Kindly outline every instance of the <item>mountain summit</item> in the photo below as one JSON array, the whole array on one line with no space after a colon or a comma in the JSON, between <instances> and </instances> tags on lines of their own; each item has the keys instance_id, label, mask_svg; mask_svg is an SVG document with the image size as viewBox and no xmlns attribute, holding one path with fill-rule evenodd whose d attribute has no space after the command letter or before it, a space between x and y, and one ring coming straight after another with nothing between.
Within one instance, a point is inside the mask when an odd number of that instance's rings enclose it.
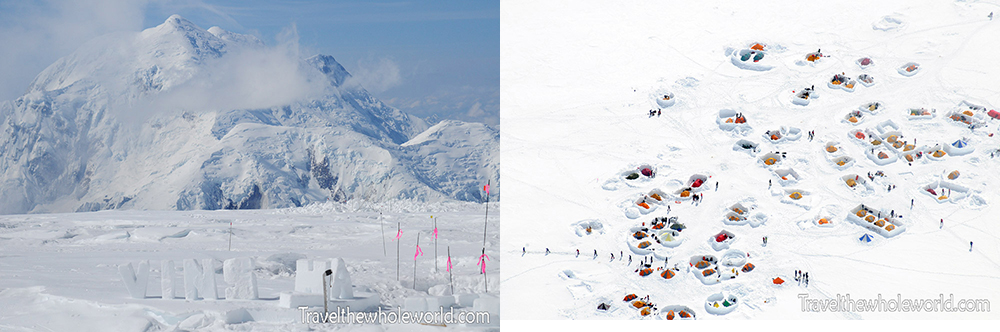
<instances>
[{"instance_id":1,"label":"mountain summit","mask_svg":"<svg viewBox=\"0 0 1000 332\"><path fill-rule=\"evenodd\" d=\"M482 201L481 184L499 179L498 160L499 131L484 124L446 121L430 127L423 120L387 106L352 81L351 75L331 56L318 55L303 59L293 47L269 47L253 36L229 32L217 27L205 30L175 14L160 25L135 33L117 33L92 40L71 54L56 61L37 76L23 97L0 104L0 213L91 211L121 208L152 209L242 209L291 207L321 201L414 199L428 201L452 199Z\"/></svg>"}]
</instances>

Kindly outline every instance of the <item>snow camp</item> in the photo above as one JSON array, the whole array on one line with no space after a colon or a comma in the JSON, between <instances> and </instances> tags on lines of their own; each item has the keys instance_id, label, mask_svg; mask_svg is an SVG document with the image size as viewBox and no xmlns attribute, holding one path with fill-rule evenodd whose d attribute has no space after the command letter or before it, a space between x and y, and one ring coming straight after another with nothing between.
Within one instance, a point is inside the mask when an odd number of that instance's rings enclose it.
<instances>
[{"instance_id":1,"label":"snow camp","mask_svg":"<svg viewBox=\"0 0 1000 332\"><path fill-rule=\"evenodd\" d=\"M1000 179L1000 121L989 114L1000 104L1000 66L988 45L1000 36L999 26L986 17L995 7L983 2L901 3L849 1L832 3L740 2L726 0L716 3L646 1L608 4L585 2L587 9L537 5L546 16L519 21L528 27L511 27L512 35L532 37L532 41L502 48L518 60L505 64L504 83L516 87L505 93L504 144L514 157L504 157L510 187L518 194L518 209L508 209L515 244L501 244L505 252L529 251L503 270L504 313L528 320L611 320L608 329L634 329L619 320L678 320L683 309L707 329L722 327L719 321L763 320L800 321L885 320L894 329L912 320L940 320L946 324L997 317L996 310L903 312L811 309L808 301L826 303L846 294L859 300L940 298L999 299L1000 254ZM613 191L602 186L643 163L656 167L656 177L641 176ZM579 237L566 226L589 218L604 222L604 234ZM679 102L650 117L650 99L661 91L673 92ZM657 323L635 329L686 329ZM579 29L561 29L572 20L580 20ZM573 271L579 279L558 277L565 270ZM552 248L552 255L540 254L538 248ZM649 212L638 206L645 197ZM608 310L594 309L605 302Z\"/></svg>"}]
</instances>

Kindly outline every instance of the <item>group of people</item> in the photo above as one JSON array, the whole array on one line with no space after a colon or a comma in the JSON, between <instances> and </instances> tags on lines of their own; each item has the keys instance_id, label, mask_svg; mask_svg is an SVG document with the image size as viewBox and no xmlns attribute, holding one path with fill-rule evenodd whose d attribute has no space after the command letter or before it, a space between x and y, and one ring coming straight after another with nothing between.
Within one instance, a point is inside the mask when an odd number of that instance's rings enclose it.
<instances>
[{"instance_id":1,"label":"group of people","mask_svg":"<svg viewBox=\"0 0 1000 332\"><path fill-rule=\"evenodd\" d=\"M649 117L658 116L660 116L662 113L662 109L652 110L653 109L649 110Z\"/></svg>"},{"instance_id":2,"label":"group of people","mask_svg":"<svg viewBox=\"0 0 1000 332\"><path fill-rule=\"evenodd\" d=\"M795 280L800 284L798 285L802 285L804 284L808 288L809 276L808 272L803 272L799 270L795 270Z\"/></svg>"}]
</instances>

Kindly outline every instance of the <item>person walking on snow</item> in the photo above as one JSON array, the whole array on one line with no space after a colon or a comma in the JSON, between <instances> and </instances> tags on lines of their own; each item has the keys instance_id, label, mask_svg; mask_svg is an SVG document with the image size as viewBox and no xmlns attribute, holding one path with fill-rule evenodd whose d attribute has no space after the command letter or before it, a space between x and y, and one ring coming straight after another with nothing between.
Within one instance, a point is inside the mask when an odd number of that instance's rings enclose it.
<instances>
[{"instance_id":1,"label":"person walking on snow","mask_svg":"<svg viewBox=\"0 0 1000 332\"><path fill-rule=\"evenodd\" d=\"M550 252L549 248L546 248L545 255L549 255L550 253Z\"/></svg>"},{"instance_id":2,"label":"person walking on snow","mask_svg":"<svg viewBox=\"0 0 1000 332\"><path fill-rule=\"evenodd\" d=\"M764 236L763 239L763 245L766 246L767 244L767 236Z\"/></svg>"},{"instance_id":3,"label":"person walking on snow","mask_svg":"<svg viewBox=\"0 0 1000 332\"><path fill-rule=\"evenodd\" d=\"M939 229L943 229L943 217L940 221L940 225Z\"/></svg>"},{"instance_id":4,"label":"person walking on snow","mask_svg":"<svg viewBox=\"0 0 1000 332\"><path fill-rule=\"evenodd\" d=\"M972 252L973 247L973 243L974 242L970 241L970 250L968 251Z\"/></svg>"},{"instance_id":5,"label":"person walking on snow","mask_svg":"<svg viewBox=\"0 0 1000 332\"><path fill-rule=\"evenodd\" d=\"M580 253L579 249L576 249L576 257L578 258L580 254Z\"/></svg>"},{"instance_id":6,"label":"person walking on snow","mask_svg":"<svg viewBox=\"0 0 1000 332\"><path fill-rule=\"evenodd\" d=\"M597 255L597 251L595 248L594 253L594 257L596 260L598 253Z\"/></svg>"}]
</instances>

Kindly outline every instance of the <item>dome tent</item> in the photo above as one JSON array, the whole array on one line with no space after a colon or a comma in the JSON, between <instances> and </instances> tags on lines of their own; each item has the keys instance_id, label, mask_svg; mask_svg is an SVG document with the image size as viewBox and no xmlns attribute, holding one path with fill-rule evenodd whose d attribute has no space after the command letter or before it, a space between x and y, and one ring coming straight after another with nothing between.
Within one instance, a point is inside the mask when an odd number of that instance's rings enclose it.
<instances>
[{"instance_id":1,"label":"dome tent","mask_svg":"<svg viewBox=\"0 0 1000 332\"><path fill-rule=\"evenodd\" d=\"M719 251L729 248L731 244L735 241L737 235L725 230L723 230L718 233L714 235L709 238L709 243L714 250Z\"/></svg>"},{"instance_id":2,"label":"dome tent","mask_svg":"<svg viewBox=\"0 0 1000 332\"><path fill-rule=\"evenodd\" d=\"M859 106L859 110L873 114L880 112L884 107L883 103L879 101L873 101Z\"/></svg>"},{"instance_id":3,"label":"dome tent","mask_svg":"<svg viewBox=\"0 0 1000 332\"><path fill-rule=\"evenodd\" d=\"M844 152L838 141L829 141L824 144L823 150L826 154L827 158L829 159L833 157L839 156L844 154Z\"/></svg>"},{"instance_id":4,"label":"dome tent","mask_svg":"<svg viewBox=\"0 0 1000 332\"><path fill-rule=\"evenodd\" d=\"M781 197L780 200L783 203L789 204L801 207L807 210L811 209L813 198L810 192L803 189L797 188L787 188L778 192Z\"/></svg>"},{"instance_id":5,"label":"dome tent","mask_svg":"<svg viewBox=\"0 0 1000 332\"><path fill-rule=\"evenodd\" d=\"M855 159L849 156L840 156L835 158L831 161L835 168L842 170L849 168L855 163Z\"/></svg>"},{"instance_id":6,"label":"dome tent","mask_svg":"<svg viewBox=\"0 0 1000 332\"><path fill-rule=\"evenodd\" d=\"M599 235L604 233L603 223L597 219L585 219L572 224L572 227L577 236L581 237L593 235Z\"/></svg>"},{"instance_id":7,"label":"dome tent","mask_svg":"<svg viewBox=\"0 0 1000 332\"><path fill-rule=\"evenodd\" d=\"M760 156L758 159L765 167L770 167L778 164L782 161L783 157L777 153L771 152Z\"/></svg>"},{"instance_id":8,"label":"dome tent","mask_svg":"<svg viewBox=\"0 0 1000 332\"><path fill-rule=\"evenodd\" d=\"M918 63L914 62L909 62L897 68L897 72L904 76L910 77L916 75L920 71L922 67Z\"/></svg>"},{"instance_id":9,"label":"dome tent","mask_svg":"<svg viewBox=\"0 0 1000 332\"><path fill-rule=\"evenodd\" d=\"M652 97L655 101L655 103L658 107L665 108L671 107L675 104L676 100L674 93L662 89L655 92Z\"/></svg>"},{"instance_id":10,"label":"dome tent","mask_svg":"<svg viewBox=\"0 0 1000 332\"><path fill-rule=\"evenodd\" d=\"M880 144L873 149L865 150L865 155L872 161L877 165L882 166L888 165L893 163L898 160L898 156L896 152L886 144Z\"/></svg>"},{"instance_id":11,"label":"dome tent","mask_svg":"<svg viewBox=\"0 0 1000 332\"><path fill-rule=\"evenodd\" d=\"M923 156L929 160L936 161L940 161L944 159L948 154L947 149L947 145L942 144L938 143L928 148L925 148L923 152Z\"/></svg>"},{"instance_id":12,"label":"dome tent","mask_svg":"<svg viewBox=\"0 0 1000 332\"><path fill-rule=\"evenodd\" d=\"M874 62L871 58L867 57L864 57L860 58L855 61L858 66L863 70L868 68L874 66Z\"/></svg>"}]
</instances>

